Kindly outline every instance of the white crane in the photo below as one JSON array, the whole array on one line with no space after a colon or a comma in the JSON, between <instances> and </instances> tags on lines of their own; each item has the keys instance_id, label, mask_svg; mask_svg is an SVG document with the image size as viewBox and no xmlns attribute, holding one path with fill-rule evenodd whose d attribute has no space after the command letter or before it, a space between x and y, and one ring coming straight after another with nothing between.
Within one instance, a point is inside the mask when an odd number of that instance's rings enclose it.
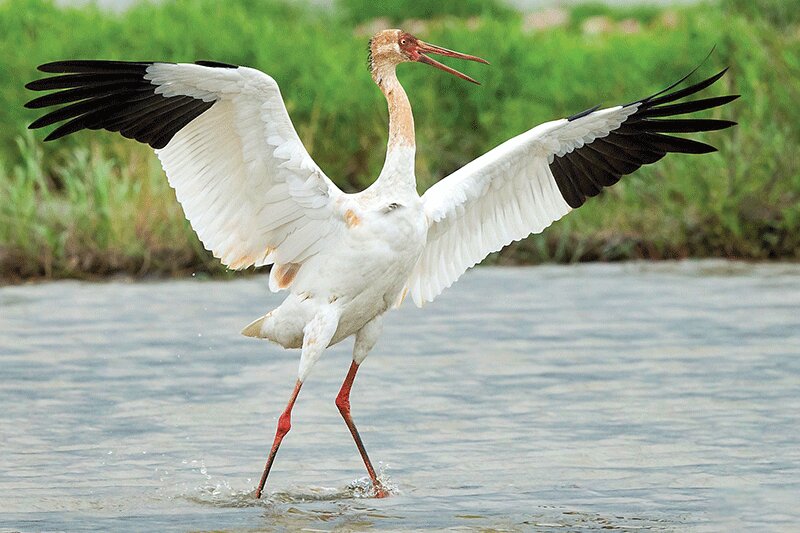
<instances>
[{"instance_id":1,"label":"white crane","mask_svg":"<svg viewBox=\"0 0 800 533\"><path fill-rule=\"evenodd\" d=\"M290 120L276 81L256 69L202 60L194 64L72 60L44 64L39 71L60 74L28 83L29 90L57 90L26 103L30 109L65 104L33 122L31 129L65 121L44 140L56 139L82 129L106 129L153 146L187 218L206 248L231 269L271 265L269 289L290 292L281 305L244 328L243 335L268 339L286 348L302 348L298 375L290 400L283 411L255 497L260 497L280 443L289 430L292 409L304 380L327 347L355 335L352 363L336 400L368 471L377 498L388 494L379 481L350 414L349 394L358 369L378 339L385 311L400 304L408 292L418 306L433 299L487 255L516 240L541 231L625 175L672 152L704 153L716 150L710 145L664 133L713 131L735 125L727 120L664 118L721 106L737 98L738 94L671 104L717 82L725 71L689 87L669 92L687 78L650 97L607 109L594 108L571 117L542 124L502 144L435 184L421 198L416 191L414 122L408 98L396 75L396 66L406 62L422 62L476 83L473 79L429 57L433 54L486 63L483 59L429 44L397 29L378 32L370 41L370 74L388 101L389 135L385 164L375 183L358 194L345 194L322 172L305 149Z\"/></svg>"}]
</instances>

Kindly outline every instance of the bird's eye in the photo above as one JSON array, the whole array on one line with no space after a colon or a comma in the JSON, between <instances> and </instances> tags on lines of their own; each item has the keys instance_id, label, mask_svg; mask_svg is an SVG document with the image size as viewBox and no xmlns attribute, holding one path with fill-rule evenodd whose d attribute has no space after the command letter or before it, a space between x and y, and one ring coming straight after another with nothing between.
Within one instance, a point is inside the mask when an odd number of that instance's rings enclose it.
<instances>
[{"instance_id":1,"label":"bird's eye","mask_svg":"<svg viewBox=\"0 0 800 533\"><path fill-rule=\"evenodd\" d=\"M405 45L407 44L407 40L405 39L401 39L400 42L401 45Z\"/></svg>"},{"instance_id":2,"label":"bird's eye","mask_svg":"<svg viewBox=\"0 0 800 533\"><path fill-rule=\"evenodd\" d=\"M384 208L384 212L387 213L392 211L402 206L399 205L401 204L395 203L390 203Z\"/></svg>"}]
</instances>

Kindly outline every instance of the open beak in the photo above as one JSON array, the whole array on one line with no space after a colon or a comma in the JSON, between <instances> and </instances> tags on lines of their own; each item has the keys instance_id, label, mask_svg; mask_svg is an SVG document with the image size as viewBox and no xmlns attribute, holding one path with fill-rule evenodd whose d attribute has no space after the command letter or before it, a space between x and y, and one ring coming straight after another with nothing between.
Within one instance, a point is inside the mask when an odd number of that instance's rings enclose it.
<instances>
[{"instance_id":1,"label":"open beak","mask_svg":"<svg viewBox=\"0 0 800 533\"><path fill-rule=\"evenodd\" d=\"M418 41L417 46L417 51L419 56L416 61L427 64L454 75L458 77L476 84L480 85L480 83L471 77L441 63L429 57L425 54L434 54L477 62L485 64L489 64L489 62L479 57L461 53L433 45L422 41Z\"/></svg>"}]
</instances>

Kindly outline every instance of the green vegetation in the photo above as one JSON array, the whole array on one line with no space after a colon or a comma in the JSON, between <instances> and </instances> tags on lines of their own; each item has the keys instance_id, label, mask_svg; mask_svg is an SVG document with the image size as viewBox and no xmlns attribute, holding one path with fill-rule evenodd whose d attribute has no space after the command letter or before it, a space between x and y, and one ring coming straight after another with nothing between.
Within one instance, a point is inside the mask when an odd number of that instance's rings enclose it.
<instances>
[{"instance_id":1,"label":"green vegetation","mask_svg":"<svg viewBox=\"0 0 800 533\"><path fill-rule=\"evenodd\" d=\"M43 135L27 133L24 126L38 116L21 105L33 96L22 85L37 76L35 65L64 58L157 59L179 61L210 59L254 66L270 73L279 83L298 132L321 167L345 190L360 190L376 176L383 162L386 137L386 105L364 67L370 18L384 16L429 41L487 58L492 66L462 63L455 66L484 83L479 88L423 66L403 65L399 71L415 109L418 147L417 172L421 190L502 141L537 124L593 106L626 102L657 91L691 70L716 44L716 50L697 75L707 75L730 64L730 73L706 94L741 93L744 97L713 115L739 121L740 127L699 137L721 149L708 156L671 156L630 176L544 232L506 249L491 260L506 262L610 260L637 258L722 257L800 260L800 20L778 0L722 0L719 4L685 7L666 13L648 7L619 11L596 5L575 8L567 24L543 30L527 32L524 17L506 10L501 3L463 2L397 2L383 12L360 0L343 0L336 12L314 11L300 5L251 0L228 2L181 0L139 5L119 15L92 7L61 8L42 0L0 0L0 254L0 278L87 277L121 272L139 275L226 271L202 247L185 220L150 149L107 133L83 132L59 142L42 144ZM611 29L591 34L582 31L583 20L606 15ZM616 21L629 17L638 20L637 31L621 30ZM401 24L403 12L410 18L433 17Z\"/></svg>"},{"instance_id":2,"label":"green vegetation","mask_svg":"<svg viewBox=\"0 0 800 533\"><path fill-rule=\"evenodd\" d=\"M388 19L391 24L400 25L409 19L424 20L447 16L465 18L479 16L489 17L497 19L511 19L515 17L516 12L500 0L393 0L389 2L377 2L373 0L339 0L337 4L338 14L346 23L358 23L367 22L374 19Z\"/></svg>"}]
</instances>

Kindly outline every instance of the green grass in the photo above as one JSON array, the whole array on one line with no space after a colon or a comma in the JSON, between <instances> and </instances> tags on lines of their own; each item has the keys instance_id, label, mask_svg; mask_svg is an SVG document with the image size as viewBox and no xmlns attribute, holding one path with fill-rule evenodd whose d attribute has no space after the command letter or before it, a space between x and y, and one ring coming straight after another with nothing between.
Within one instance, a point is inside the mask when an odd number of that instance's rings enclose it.
<instances>
[{"instance_id":1,"label":"green grass","mask_svg":"<svg viewBox=\"0 0 800 533\"><path fill-rule=\"evenodd\" d=\"M23 160L11 169L3 169L5 177L0 183L0 197L5 198L0 208L0 242L9 244L0 251L0 263L6 278L19 279L38 277L95 277L118 273L141 275L152 273L179 275L194 272L219 272L219 264L207 254L193 234L161 173L160 167L146 151L125 151L121 154L95 143L69 151L45 162L40 143L29 134L19 140Z\"/></svg>"},{"instance_id":2,"label":"green grass","mask_svg":"<svg viewBox=\"0 0 800 533\"><path fill-rule=\"evenodd\" d=\"M740 121L737 128L699 137L721 148L719 153L700 157L673 155L630 176L541 234L513 245L490 260L504 262L615 260L634 258L721 257L800 260L800 21L778 1L724 0L718 4L679 8L676 23L668 23L653 7L618 11L595 5L575 8L567 26L537 33L524 33L522 18L496 3L456 2L422 4L427 22L408 22L422 39L487 58L492 66L460 63L455 66L483 82L480 88L420 65L404 65L398 70L415 110L418 149L417 170L420 191L495 145L538 124L594 105L623 103L653 93L693 69L716 44L716 50L697 76L730 66L730 73L707 95L740 92L744 97L712 115ZM378 12L367 2L344 0L335 12L313 12L301 5L267 1L167 1L157 5L143 4L118 15L89 7L66 9L41 0L0 1L0 238L0 279L84 277L121 273L139 275L226 271L204 249L190 230L153 154L145 147L104 132L83 132L59 142L43 144L41 132L30 135L24 127L38 115L21 105L33 96L22 88L25 82L37 77L36 64L67 58L155 59L181 61L212 59L254 66L271 74L279 83L297 130L319 165L346 191L359 190L372 181L382 165L386 139L386 104L365 69L367 40L354 26L383 15L403 28L402 18L420 19L417 3L397 2ZM579 22L594 15L641 20L641 32L582 36Z\"/></svg>"},{"instance_id":3,"label":"green grass","mask_svg":"<svg viewBox=\"0 0 800 533\"><path fill-rule=\"evenodd\" d=\"M570 22L573 29L579 28L582 22L592 17L604 16L612 20L618 21L626 19L634 19L646 24L651 24L655 23L663 12L663 9L656 6L646 4L642 5L636 5L625 7L612 7L600 2L587 2L582 4L579 4L572 8Z\"/></svg>"},{"instance_id":4,"label":"green grass","mask_svg":"<svg viewBox=\"0 0 800 533\"><path fill-rule=\"evenodd\" d=\"M428 20L439 17L457 17L464 18L480 16L498 19L513 19L516 14L514 10L499 0L393 0L389 2L383 2L371 0L338 0L337 5L339 15L346 24L356 24L366 22L378 18L388 19L393 24L400 25L405 21L410 19L419 20Z\"/></svg>"}]
</instances>

